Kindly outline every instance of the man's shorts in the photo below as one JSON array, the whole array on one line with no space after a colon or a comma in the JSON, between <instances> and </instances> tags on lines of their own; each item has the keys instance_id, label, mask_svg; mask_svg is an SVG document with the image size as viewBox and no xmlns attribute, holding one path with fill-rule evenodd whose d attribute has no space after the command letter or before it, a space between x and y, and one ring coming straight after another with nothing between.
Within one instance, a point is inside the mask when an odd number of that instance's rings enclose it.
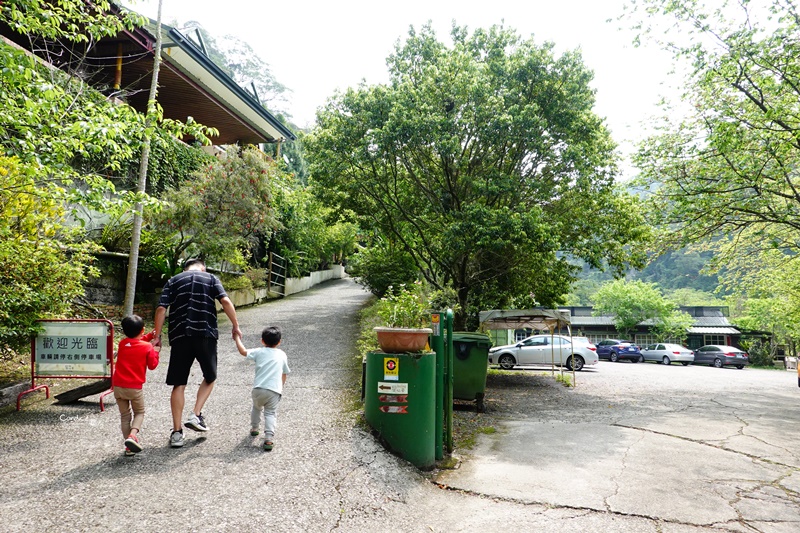
<instances>
[{"instance_id":1,"label":"man's shorts","mask_svg":"<svg viewBox=\"0 0 800 533\"><path fill-rule=\"evenodd\" d=\"M208 383L213 383L217 376L217 339L210 337L184 337L171 344L170 357L166 380L167 384L173 386L187 385L192 365L197 359L203 374L204 380Z\"/></svg>"}]
</instances>

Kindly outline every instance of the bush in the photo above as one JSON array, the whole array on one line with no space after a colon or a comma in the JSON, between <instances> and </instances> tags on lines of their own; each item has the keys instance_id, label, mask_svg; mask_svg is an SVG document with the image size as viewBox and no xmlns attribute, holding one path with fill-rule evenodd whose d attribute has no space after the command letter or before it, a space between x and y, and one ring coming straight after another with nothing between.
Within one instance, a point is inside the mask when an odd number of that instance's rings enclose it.
<instances>
[{"instance_id":1,"label":"bush","mask_svg":"<svg viewBox=\"0 0 800 533\"><path fill-rule=\"evenodd\" d=\"M742 347L746 350L749 355L750 364L756 366L774 366L774 348L771 343L756 339L757 340L746 341L742 341Z\"/></svg>"},{"instance_id":2,"label":"bush","mask_svg":"<svg viewBox=\"0 0 800 533\"><path fill-rule=\"evenodd\" d=\"M347 271L361 284L368 288L374 295L381 296L385 295L390 287L413 283L417 276L417 268L411 256L400 250L393 250L387 247L376 246L367 248L363 248L351 258Z\"/></svg>"},{"instance_id":3,"label":"bush","mask_svg":"<svg viewBox=\"0 0 800 533\"><path fill-rule=\"evenodd\" d=\"M221 280L224 288L228 291L247 289L253 289L253 284L250 278L245 275L232 275L226 274L221 276Z\"/></svg>"}]
</instances>

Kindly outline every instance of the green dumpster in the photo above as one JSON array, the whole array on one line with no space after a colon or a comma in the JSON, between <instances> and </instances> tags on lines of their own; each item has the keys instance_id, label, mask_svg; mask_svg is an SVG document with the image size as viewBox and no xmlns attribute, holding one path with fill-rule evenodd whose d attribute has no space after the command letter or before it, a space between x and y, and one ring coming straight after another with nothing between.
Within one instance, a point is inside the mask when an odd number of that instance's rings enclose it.
<instances>
[{"instance_id":1,"label":"green dumpster","mask_svg":"<svg viewBox=\"0 0 800 533\"><path fill-rule=\"evenodd\" d=\"M488 364L488 355L491 341L488 335L469 332L453 332L453 339L453 399L475 400L477 412L485 412L485 393Z\"/></svg>"},{"instance_id":2,"label":"green dumpster","mask_svg":"<svg viewBox=\"0 0 800 533\"><path fill-rule=\"evenodd\" d=\"M435 352L392 354L381 352L367 352L364 378L365 418L388 449L423 470L435 467Z\"/></svg>"}]
</instances>

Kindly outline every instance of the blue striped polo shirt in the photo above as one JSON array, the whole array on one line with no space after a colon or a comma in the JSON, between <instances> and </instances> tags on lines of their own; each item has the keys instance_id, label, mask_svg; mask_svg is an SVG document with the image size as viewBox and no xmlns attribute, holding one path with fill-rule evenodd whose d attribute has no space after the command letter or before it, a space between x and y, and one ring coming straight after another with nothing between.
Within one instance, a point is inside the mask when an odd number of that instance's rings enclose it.
<instances>
[{"instance_id":1,"label":"blue striped polo shirt","mask_svg":"<svg viewBox=\"0 0 800 533\"><path fill-rule=\"evenodd\" d=\"M170 343L185 336L197 337L209 337L218 338L216 305L215 301L227 296L225 291L219 279L212 274L203 271L189 270L176 275L169 279L165 285L161 294L158 305L169 309L169 322L168 335Z\"/></svg>"}]
</instances>

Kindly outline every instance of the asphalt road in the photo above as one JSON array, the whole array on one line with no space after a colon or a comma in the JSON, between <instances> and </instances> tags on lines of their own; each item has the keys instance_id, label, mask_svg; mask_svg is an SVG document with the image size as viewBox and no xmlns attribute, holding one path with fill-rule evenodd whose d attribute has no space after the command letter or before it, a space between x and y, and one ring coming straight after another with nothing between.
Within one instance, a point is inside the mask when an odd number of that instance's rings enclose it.
<instances>
[{"instance_id":1,"label":"asphalt road","mask_svg":"<svg viewBox=\"0 0 800 533\"><path fill-rule=\"evenodd\" d=\"M248 436L252 369L234 349L228 322L221 322L219 381L204 411L211 430L202 437L187 430L187 445L180 449L169 449L169 387L163 384L168 352L145 386L147 412L143 434L145 451L133 458L123 457L116 405L109 397L106 413L99 412L96 396L71 406L54 405L38 393L25 400L23 411L0 410L0 531L322 531L368 532L493 531L602 532L799 531L800 480L798 391L793 373L604 363L580 374L577 389L566 389L548 377L529 372L510 385L487 389L488 415L467 414L499 429L498 434L481 436L474 450L458 451L464 460L458 470L424 474L383 450L358 424L358 361L353 362L356 315L369 296L350 280L339 280L286 299L238 311L247 346L256 346L263 325L280 324L292 371L279 410L274 452L262 452L259 439ZM197 368L190 381L190 401L201 378ZM504 383L492 375L493 387Z\"/></svg>"}]
</instances>

